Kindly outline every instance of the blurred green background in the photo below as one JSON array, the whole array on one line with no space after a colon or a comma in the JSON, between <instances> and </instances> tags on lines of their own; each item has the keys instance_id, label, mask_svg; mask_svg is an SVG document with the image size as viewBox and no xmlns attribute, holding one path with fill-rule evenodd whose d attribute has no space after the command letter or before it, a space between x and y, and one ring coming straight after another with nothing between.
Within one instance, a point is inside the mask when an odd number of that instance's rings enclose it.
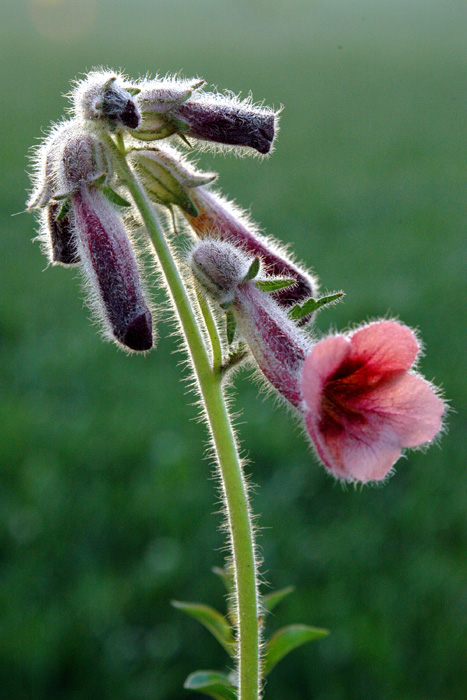
<instances>
[{"instance_id":1,"label":"blurred green background","mask_svg":"<svg viewBox=\"0 0 467 700\"><path fill-rule=\"evenodd\" d=\"M419 329L427 347L421 370L443 387L453 407L441 448L410 454L384 488L341 489L318 467L293 419L271 399L262 397L246 370L238 376L234 408L242 413L237 425L254 483L253 507L259 519L264 578L275 588L294 583L298 590L268 619L268 631L296 621L330 628L329 638L291 654L271 675L266 688L267 700L465 700L467 684L467 483L465 465L466 339L460 304L465 287L464 204L466 137L463 121L466 71L465 35L466 6L462 0L335 0L197 0L193 2L132 0L6 0L0 13L1 139L0 446L0 697L13 700L171 700L190 696L181 686L186 675L198 668L222 668L228 659L204 629L169 606L171 598L223 605L223 588L209 569L223 564L224 544L215 485L205 453L205 432L182 378L186 377L169 324L159 321L159 347L146 357L127 356L99 338L84 309L81 284L74 271L47 267L33 238L33 216L10 216L24 208L28 149L52 120L62 117L70 78L99 64L122 68L131 75L181 70L185 76L201 75L210 83L285 107L276 151L269 160L224 158L203 153L201 164L220 172L220 186L272 234L293 245L298 257L316 270L324 289L345 289L345 303L320 313L320 331L390 314Z\"/></svg>"}]
</instances>

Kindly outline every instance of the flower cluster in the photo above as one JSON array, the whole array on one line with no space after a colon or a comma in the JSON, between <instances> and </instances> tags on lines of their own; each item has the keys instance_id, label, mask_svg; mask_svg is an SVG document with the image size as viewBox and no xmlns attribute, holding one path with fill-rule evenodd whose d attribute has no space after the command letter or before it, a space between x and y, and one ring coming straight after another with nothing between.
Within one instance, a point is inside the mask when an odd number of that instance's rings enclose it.
<instances>
[{"instance_id":1,"label":"flower cluster","mask_svg":"<svg viewBox=\"0 0 467 700\"><path fill-rule=\"evenodd\" d=\"M230 352L236 336L249 351L266 379L300 416L320 459L333 474L341 479L364 482L384 479L404 449L430 443L441 429L444 405L436 389L414 370L421 347L412 330L394 320L371 323L350 333L333 335L317 341L309 330L318 308L343 296L341 292L319 298L317 278L290 258L276 241L262 235L246 215L211 188L217 174L198 170L176 145L209 144L267 155L272 149L278 125L278 111L230 95L203 91L203 79L156 78L133 81L113 71L95 71L76 84L72 93L73 117L54 128L37 153L34 186L27 208L40 211L40 236L52 264L81 265L92 294L92 300L108 336L127 349L142 352L154 347L153 319L129 222L139 220L125 188L125 180L114 153L122 157L153 207L169 210L174 221L182 219L199 241L191 250L189 262L197 285L227 313L227 347ZM231 353L220 369L225 372L246 355L244 350Z\"/></svg>"},{"instance_id":2,"label":"flower cluster","mask_svg":"<svg viewBox=\"0 0 467 700\"><path fill-rule=\"evenodd\" d=\"M207 240L196 245L191 254L191 266L194 276L211 297L234 314L241 334L248 344L259 368L281 397L287 400L302 417L308 434L322 462L336 477L346 480L362 482L383 480L400 456L402 448L415 447L431 442L441 429L444 404L435 388L413 370L421 348L413 332L407 327L395 321L382 321L371 323L351 333L333 335L317 342L294 322L273 297L275 290L274 279L261 274L260 267L255 277L248 273L255 261L227 242L217 240Z\"/></svg>"}]
</instances>

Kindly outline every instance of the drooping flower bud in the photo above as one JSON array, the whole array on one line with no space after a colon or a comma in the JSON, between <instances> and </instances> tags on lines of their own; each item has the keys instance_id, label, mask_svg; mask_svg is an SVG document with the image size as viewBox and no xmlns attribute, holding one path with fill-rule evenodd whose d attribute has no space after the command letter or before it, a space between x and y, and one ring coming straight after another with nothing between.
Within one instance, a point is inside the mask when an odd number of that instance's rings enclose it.
<instances>
[{"instance_id":1,"label":"drooping flower bud","mask_svg":"<svg viewBox=\"0 0 467 700\"><path fill-rule=\"evenodd\" d=\"M305 301L312 297L316 297L318 292L318 284L316 279L293 262L289 258L272 239L261 236L254 226L238 208L217 194L204 187L200 187L191 192L191 198L198 212L198 216L194 217L184 212L186 217L196 234L202 239L214 236L241 248L248 254L254 257L260 257L268 274L275 277L288 278L295 280L295 284L282 289L275 294L275 299L279 305L287 309ZM308 315L302 319L301 324L311 320L312 316Z\"/></svg>"},{"instance_id":2,"label":"drooping flower bud","mask_svg":"<svg viewBox=\"0 0 467 700\"><path fill-rule=\"evenodd\" d=\"M135 86L125 80L123 76L118 73L109 71L93 71L87 75L85 79L77 83L72 93L72 97L76 114L84 120L104 121L112 129L123 128L136 129L140 124L141 116L133 96L138 90Z\"/></svg>"},{"instance_id":3,"label":"drooping flower bud","mask_svg":"<svg viewBox=\"0 0 467 700\"><path fill-rule=\"evenodd\" d=\"M253 104L251 98L241 100L233 95L206 93L197 90L205 81L181 81L167 79L163 80L145 81L140 85L137 101L143 116L143 120L140 130L134 134L138 138L150 140L165 137L175 133L223 146L242 147L251 148L264 155L270 152L277 131L278 113L271 109Z\"/></svg>"},{"instance_id":4,"label":"drooping flower bud","mask_svg":"<svg viewBox=\"0 0 467 700\"><path fill-rule=\"evenodd\" d=\"M152 322L151 314L142 289L139 268L127 233L119 217L98 188L83 184L71 197L78 251L93 294L93 301L107 330L114 339L131 350L144 351L151 349L153 345Z\"/></svg>"},{"instance_id":5,"label":"drooping flower bud","mask_svg":"<svg viewBox=\"0 0 467 700\"><path fill-rule=\"evenodd\" d=\"M223 307L229 306L236 319L241 335L248 345L260 369L276 390L295 407L299 406L302 400L300 384L301 372L306 355L311 346L311 339L293 323L271 296L258 289L257 284L265 278L260 272L253 280L248 273L254 260L239 249L224 241L210 239L197 244L191 254L190 264L195 277L208 293Z\"/></svg>"},{"instance_id":6,"label":"drooping flower bud","mask_svg":"<svg viewBox=\"0 0 467 700\"><path fill-rule=\"evenodd\" d=\"M45 207L41 213L41 238L51 262L69 265L81 262L92 293L92 302L109 335L128 349L139 351L149 350L153 344L151 314L143 292L138 265L127 233L119 216L108 200L109 192L114 200L120 197L105 183L110 174L104 147L98 137L83 130L79 120L74 120L54 130L42 149L38 170L38 183L29 203L30 208Z\"/></svg>"}]
</instances>

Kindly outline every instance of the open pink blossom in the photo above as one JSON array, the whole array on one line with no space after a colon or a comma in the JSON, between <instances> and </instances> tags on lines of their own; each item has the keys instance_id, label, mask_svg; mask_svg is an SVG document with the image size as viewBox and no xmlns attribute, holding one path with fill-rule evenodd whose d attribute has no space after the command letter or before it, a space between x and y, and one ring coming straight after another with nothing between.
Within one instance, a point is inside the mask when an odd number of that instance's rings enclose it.
<instances>
[{"instance_id":1,"label":"open pink blossom","mask_svg":"<svg viewBox=\"0 0 467 700\"><path fill-rule=\"evenodd\" d=\"M444 405L431 384L417 374L409 372L420 350L417 340L409 328L392 320L372 323L349 335L337 335L326 338L315 345L305 360L302 377L302 390L305 403L305 422L310 435L323 462L333 474L342 479L359 481L382 480L400 456L402 448L419 446L431 442L441 428Z\"/></svg>"}]
</instances>

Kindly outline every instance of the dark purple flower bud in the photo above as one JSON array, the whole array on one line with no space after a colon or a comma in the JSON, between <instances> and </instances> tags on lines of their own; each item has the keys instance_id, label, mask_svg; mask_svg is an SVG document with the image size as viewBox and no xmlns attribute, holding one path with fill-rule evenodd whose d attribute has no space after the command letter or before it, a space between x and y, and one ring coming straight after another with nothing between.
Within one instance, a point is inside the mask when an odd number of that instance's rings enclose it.
<instances>
[{"instance_id":1,"label":"dark purple flower bud","mask_svg":"<svg viewBox=\"0 0 467 700\"><path fill-rule=\"evenodd\" d=\"M79 255L76 248L76 243L74 235L74 226L71 211L61 217L63 203L53 202L46 207L44 214L45 221L44 223L48 232L50 244L50 256L52 264L61 264L67 266L74 265L80 262Z\"/></svg>"},{"instance_id":2,"label":"dark purple flower bud","mask_svg":"<svg viewBox=\"0 0 467 700\"><path fill-rule=\"evenodd\" d=\"M254 257L260 257L269 275L277 277L294 279L296 283L292 286L286 287L275 293L275 300L283 307L287 309L317 295L318 287L316 279L309 274L303 271L284 254L276 244L260 235L239 209L216 194L203 187L199 187L191 192L191 198L199 213L196 218L183 212L196 234L202 239L214 236L241 248L250 255ZM308 315L302 322L310 320Z\"/></svg>"},{"instance_id":3,"label":"dark purple flower bud","mask_svg":"<svg viewBox=\"0 0 467 700\"><path fill-rule=\"evenodd\" d=\"M83 184L71 197L78 251L93 292L93 300L111 336L120 343L131 350L144 351L151 349L153 345L152 318L143 291L137 262L127 233L120 219L98 188Z\"/></svg>"},{"instance_id":4,"label":"dark purple flower bud","mask_svg":"<svg viewBox=\"0 0 467 700\"><path fill-rule=\"evenodd\" d=\"M250 98L242 101L233 95L206 93L197 91L204 81L179 81L170 79L163 81L146 81L141 84L141 91L137 97L137 101L143 115L140 132L133 135L144 140L163 138L174 133L208 142L226 146L251 148L262 154L270 153L277 129L278 113L271 109L255 105Z\"/></svg>"},{"instance_id":5,"label":"dark purple flower bud","mask_svg":"<svg viewBox=\"0 0 467 700\"><path fill-rule=\"evenodd\" d=\"M299 407L302 397L300 384L303 365L312 344L311 339L290 320L285 312L274 300L271 295L263 292L258 288L256 279L248 279L248 272L254 259L232 245L223 241L209 239L197 244L192 252L190 263L195 277L207 292L211 296L223 307L229 306L237 322L241 335L248 345L260 369L277 391L295 407Z\"/></svg>"},{"instance_id":6,"label":"dark purple flower bud","mask_svg":"<svg viewBox=\"0 0 467 700\"><path fill-rule=\"evenodd\" d=\"M140 125L141 116L132 95L139 90L129 83L119 74L108 71L100 72L95 71L88 74L84 80L77 83L72 95L76 113L86 120L104 120L113 128L123 127L134 129Z\"/></svg>"},{"instance_id":7,"label":"dark purple flower bud","mask_svg":"<svg viewBox=\"0 0 467 700\"><path fill-rule=\"evenodd\" d=\"M255 107L249 100L241 101L221 95L208 95L201 94L178 106L173 113L175 117L186 124L187 128L184 134L202 140L226 145L250 147L264 155L270 152L275 136L277 115L274 111L261 107Z\"/></svg>"}]
</instances>

